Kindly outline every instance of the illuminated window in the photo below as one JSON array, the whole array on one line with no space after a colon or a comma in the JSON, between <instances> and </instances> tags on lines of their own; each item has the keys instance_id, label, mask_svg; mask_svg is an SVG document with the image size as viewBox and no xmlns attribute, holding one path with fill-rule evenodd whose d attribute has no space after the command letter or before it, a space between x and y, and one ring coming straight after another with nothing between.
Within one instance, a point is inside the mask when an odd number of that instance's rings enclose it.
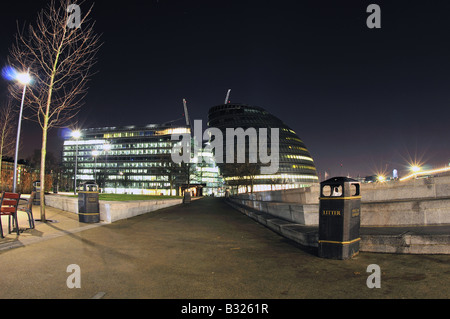
<instances>
[{"instance_id":1,"label":"illuminated window","mask_svg":"<svg viewBox=\"0 0 450 319\"><path fill-rule=\"evenodd\" d=\"M312 158L307 156L297 155L287 154L289 155L285 155L286 158L293 159L305 160L313 162L313 159Z\"/></svg>"}]
</instances>

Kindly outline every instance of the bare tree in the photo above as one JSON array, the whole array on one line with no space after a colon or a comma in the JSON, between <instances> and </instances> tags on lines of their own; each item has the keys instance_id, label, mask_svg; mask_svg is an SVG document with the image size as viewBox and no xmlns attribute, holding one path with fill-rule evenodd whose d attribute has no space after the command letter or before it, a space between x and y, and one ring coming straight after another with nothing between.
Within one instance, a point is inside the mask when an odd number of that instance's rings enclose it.
<instances>
[{"instance_id":1,"label":"bare tree","mask_svg":"<svg viewBox=\"0 0 450 319\"><path fill-rule=\"evenodd\" d=\"M261 164L257 163L251 163L245 162L247 163L237 164L240 165L240 173L243 177L246 182L246 186L250 185L250 192L253 193L254 185L255 180L256 176L260 174L261 166Z\"/></svg>"},{"instance_id":2,"label":"bare tree","mask_svg":"<svg viewBox=\"0 0 450 319\"><path fill-rule=\"evenodd\" d=\"M170 184L170 195L172 195L172 193L174 186L175 182L184 174L188 174L187 169L182 163L176 163L172 161L170 154L169 156L165 155L160 155L159 159L162 164L162 170L166 175Z\"/></svg>"},{"instance_id":3,"label":"bare tree","mask_svg":"<svg viewBox=\"0 0 450 319\"><path fill-rule=\"evenodd\" d=\"M0 109L0 177L2 174L2 161L4 156L13 156L14 154L16 138L15 134L16 124L15 114L10 100L7 101Z\"/></svg>"},{"instance_id":4,"label":"bare tree","mask_svg":"<svg viewBox=\"0 0 450 319\"><path fill-rule=\"evenodd\" d=\"M47 140L47 135L50 128L63 126L75 116L79 110L83 98L87 92L87 83L92 75L92 68L96 61L95 57L100 46L99 37L94 31L94 24L88 20L92 6L81 17L76 0L59 0L58 5L52 0L46 9L42 10L39 14L35 25L30 25L25 33L19 29L15 42L10 50L9 63L17 69L24 70L29 69L34 82L26 92L26 106L32 109L32 115L30 119L36 120L42 128L41 166L40 173L41 190L45 190L45 171ZM45 222L45 208L44 191L41 191L41 220ZM11 86L11 93L17 99L21 98L20 93L15 86ZM75 27L73 21L75 13L75 19L80 18Z\"/></svg>"}]
</instances>

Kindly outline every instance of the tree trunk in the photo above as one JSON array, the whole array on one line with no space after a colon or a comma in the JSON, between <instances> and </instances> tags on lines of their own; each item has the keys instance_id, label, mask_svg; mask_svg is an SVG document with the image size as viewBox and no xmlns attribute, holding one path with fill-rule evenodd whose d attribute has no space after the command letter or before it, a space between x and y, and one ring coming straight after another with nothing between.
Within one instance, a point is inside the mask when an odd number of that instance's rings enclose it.
<instances>
[{"instance_id":1,"label":"tree trunk","mask_svg":"<svg viewBox=\"0 0 450 319\"><path fill-rule=\"evenodd\" d=\"M45 209L45 161L46 155L47 133L47 121L45 121L43 129L42 140L41 158L40 175L40 206L41 218L41 222L46 222Z\"/></svg>"}]
</instances>

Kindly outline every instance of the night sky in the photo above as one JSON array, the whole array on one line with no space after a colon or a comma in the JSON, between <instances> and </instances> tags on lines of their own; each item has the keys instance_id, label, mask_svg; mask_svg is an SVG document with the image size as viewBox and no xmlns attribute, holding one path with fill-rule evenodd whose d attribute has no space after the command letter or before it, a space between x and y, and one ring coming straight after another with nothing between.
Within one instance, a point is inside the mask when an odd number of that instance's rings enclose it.
<instances>
[{"instance_id":1,"label":"night sky","mask_svg":"<svg viewBox=\"0 0 450 319\"><path fill-rule=\"evenodd\" d=\"M102 34L103 44L85 103L78 116L78 125L82 128L160 123L181 118L183 114L182 98L187 100L191 119L203 119L205 128L209 108L224 102L227 90L231 87L231 102L261 106L281 119L297 133L309 149L320 174L364 176L397 168L401 174L409 161L417 160L434 167L446 166L450 159L450 3L446 1L324 1L310 0L306 1L186 0L110 1L95 1L92 18L96 20L96 31ZM16 29L16 23L34 22L38 10L46 5L46 1L2 1L0 7L0 65L3 66ZM25 157L40 146L40 131L35 123L24 121L22 135L26 141L20 157ZM372 2L381 7L381 29L368 29L366 8ZM55 129L50 132L50 151L58 155L62 147L61 130ZM0 79L0 96L6 96L6 80ZM87 0L81 7L82 12L93 2Z\"/></svg>"}]
</instances>

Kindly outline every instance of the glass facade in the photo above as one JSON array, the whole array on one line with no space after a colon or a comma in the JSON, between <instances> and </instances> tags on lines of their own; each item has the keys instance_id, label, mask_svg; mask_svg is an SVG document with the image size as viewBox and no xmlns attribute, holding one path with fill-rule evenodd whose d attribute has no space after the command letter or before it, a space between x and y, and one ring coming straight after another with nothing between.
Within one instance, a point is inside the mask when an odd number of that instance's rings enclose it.
<instances>
[{"instance_id":1,"label":"glass facade","mask_svg":"<svg viewBox=\"0 0 450 319\"><path fill-rule=\"evenodd\" d=\"M239 172L239 165L232 166L227 164L218 164L222 171L225 182L233 192L258 191L306 187L318 182L318 178L315 166L314 161L304 143L295 132L279 119L260 107L241 104L224 104L210 108L208 115L208 126L220 129L225 137L227 128L241 128L245 130L249 128L254 128L258 131L262 128L267 128L269 133L271 128L278 128L279 136L279 168L277 173L264 175L259 174L260 168L257 163L253 169L247 165L247 175L245 172L245 165L241 165L244 169ZM270 144L271 139L268 135L268 149L272 148ZM248 149L246 149L246 154L248 158ZM224 154L226 152L224 144ZM248 148L248 142L245 147Z\"/></svg>"},{"instance_id":2,"label":"glass facade","mask_svg":"<svg viewBox=\"0 0 450 319\"><path fill-rule=\"evenodd\" d=\"M75 166L77 173L76 177L77 185L85 181L95 181L104 192L111 193L126 193L160 195L181 195L180 185L188 183L188 179L201 182L196 174L192 174L192 167L188 169L187 165L174 163L171 158L171 152L175 142L171 140L171 134L190 134L190 128L186 126L177 126L152 124L142 127L135 126L92 128L81 130L81 135L78 139L71 137L64 141L62 159L66 174L72 185L65 185L66 189L73 189Z\"/></svg>"},{"instance_id":3,"label":"glass facade","mask_svg":"<svg viewBox=\"0 0 450 319\"><path fill-rule=\"evenodd\" d=\"M203 195L214 196L224 196L225 189L224 188L224 182L219 170L218 166L214 162L214 157L212 152L202 149L198 155L203 159L200 162L196 156L192 160L192 168L194 173L191 179L191 183L196 184L203 184Z\"/></svg>"}]
</instances>

